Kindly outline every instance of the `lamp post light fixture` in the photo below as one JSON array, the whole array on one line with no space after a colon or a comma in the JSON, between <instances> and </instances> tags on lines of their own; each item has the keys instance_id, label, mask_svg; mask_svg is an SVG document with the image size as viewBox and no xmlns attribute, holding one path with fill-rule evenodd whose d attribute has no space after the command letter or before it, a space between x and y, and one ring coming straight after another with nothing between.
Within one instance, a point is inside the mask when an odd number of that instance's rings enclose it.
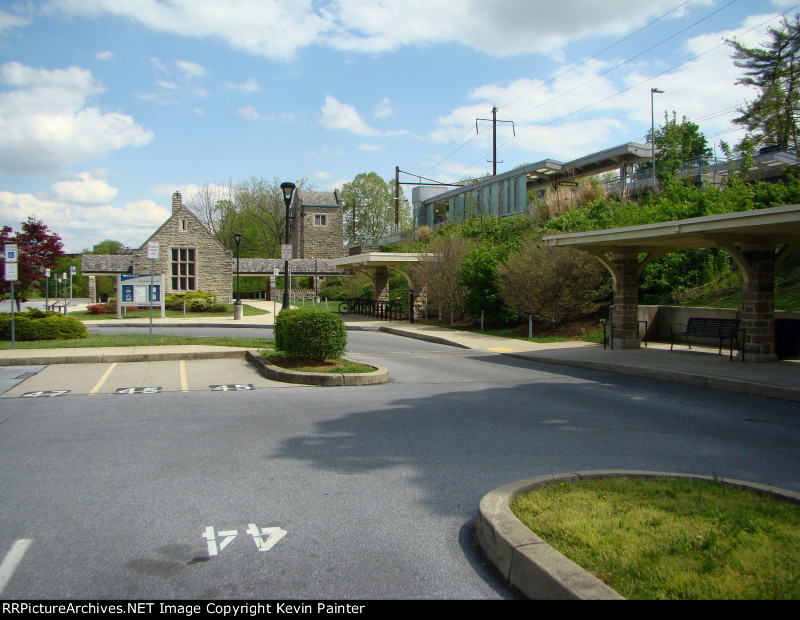
<instances>
[{"instance_id":1,"label":"lamp post light fixture","mask_svg":"<svg viewBox=\"0 0 800 620\"><path fill-rule=\"evenodd\" d=\"M239 232L233 234L236 245L236 273L237 277L236 284L236 297L235 306L234 319L241 318L241 307L242 303L241 299L240 282L240 244L243 234ZM239 313L235 311L239 309Z\"/></svg>"},{"instance_id":2,"label":"lamp post light fixture","mask_svg":"<svg viewBox=\"0 0 800 620\"><path fill-rule=\"evenodd\" d=\"M286 209L285 212L285 246L289 246L290 243L289 234L290 207L296 190L296 185L291 182L285 182L280 185L282 191ZM284 288L282 310L287 310L290 308L289 295L289 261L287 255L285 255L284 276Z\"/></svg>"},{"instance_id":3,"label":"lamp post light fixture","mask_svg":"<svg viewBox=\"0 0 800 620\"><path fill-rule=\"evenodd\" d=\"M654 111L654 94L663 94L665 91L658 88L650 88L651 96L651 136L652 158L653 187L656 188L656 166L655 143Z\"/></svg>"}]
</instances>

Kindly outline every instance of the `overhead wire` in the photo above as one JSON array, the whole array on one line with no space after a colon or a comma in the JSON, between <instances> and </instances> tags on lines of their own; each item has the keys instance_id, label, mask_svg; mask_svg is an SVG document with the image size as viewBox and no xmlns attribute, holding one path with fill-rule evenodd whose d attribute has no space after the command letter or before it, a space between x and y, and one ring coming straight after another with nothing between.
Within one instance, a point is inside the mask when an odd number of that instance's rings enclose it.
<instances>
[{"instance_id":1,"label":"overhead wire","mask_svg":"<svg viewBox=\"0 0 800 620\"><path fill-rule=\"evenodd\" d=\"M666 74L682 66L716 50L728 44L724 42L711 48L643 80L633 85L618 91L611 95L545 123L533 127L516 135L519 137L551 125L605 102ZM741 33L743 35L758 29L780 17L784 16L788 13L800 7L800 3L783 12ZM466 167L463 171L457 174L462 174L483 160L485 155ZM498 150L513 140L509 139L498 146Z\"/></svg>"},{"instance_id":2,"label":"overhead wire","mask_svg":"<svg viewBox=\"0 0 800 620\"><path fill-rule=\"evenodd\" d=\"M625 36L579 63L570 67L542 84L546 86L550 84L556 80L576 70L591 61L596 59L601 55L642 31L648 28L662 19L680 9L693 0L684 0L683 2L641 27ZM466 134L471 133L471 126L443 147L420 162L417 166L421 167L429 160L435 157L458 140L461 140ZM457 152L476 138L478 134L476 133L471 138L449 153L445 157L423 172L425 174ZM532 93L536 89L533 89L513 100L498 107L499 110L509 106Z\"/></svg>"}]
</instances>

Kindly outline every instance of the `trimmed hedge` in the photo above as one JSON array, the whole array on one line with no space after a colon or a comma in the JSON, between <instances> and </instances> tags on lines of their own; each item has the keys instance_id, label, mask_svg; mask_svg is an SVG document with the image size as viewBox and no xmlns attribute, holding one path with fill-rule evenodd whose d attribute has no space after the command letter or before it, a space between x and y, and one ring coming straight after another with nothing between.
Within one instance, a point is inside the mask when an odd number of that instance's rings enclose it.
<instances>
[{"instance_id":1,"label":"trimmed hedge","mask_svg":"<svg viewBox=\"0 0 800 620\"><path fill-rule=\"evenodd\" d=\"M182 311L184 301L186 304L186 310L192 312L222 312L227 309L224 305L216 303L216 299L214 295L200 291L192 291L188 292L173 294L165 298L165 309Z\"/></svg>"},{"instance_id":2,"label":"trimmed hedge","mask_svg":"<svg viewBox=\"0 0 800 620\"><path fill-rule=\"evenodd\" d=\"M321 362L328 358L337 359L345 353L347 346L347 336L344 323L337 314L311 308L301 308L289 310L282 310L276 318L274 332L276 349L290 356L299 357Z\"/></svg>"},{"instance_id":3,"label":"trimmed hedge","mask_svg":"<svg viewBox=\"0 0 800 620\"><path fill-rule=\"evenodd\" d=\"M82 322L74 318L55 312L45 312L38 310L32 309L25 312L14 312L15 326L15 340L20 341L53 340L66 340L84 338L88 336L87 328ZM11 319L10 314L2 313L0 317L0 339L11 341Z\"/></svg>"}]
</instances>

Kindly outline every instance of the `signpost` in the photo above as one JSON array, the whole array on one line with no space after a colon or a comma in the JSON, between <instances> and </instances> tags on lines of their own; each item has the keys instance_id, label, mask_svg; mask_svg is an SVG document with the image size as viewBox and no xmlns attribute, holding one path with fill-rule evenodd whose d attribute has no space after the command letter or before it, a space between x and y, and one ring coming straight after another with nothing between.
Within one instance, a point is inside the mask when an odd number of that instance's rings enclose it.
<instances>
[{"instance_id":1,"label":"signpost","mask_svg":"<svg viewBox=\"0 0 800 620\"><path fill-rule=\"evenodd\" d=\"M5 261L4 264L5 268L4 279L10 283L10 302L11 324L11 348L15 350L15 330L14 307L14 285L18 277L18 246L15 244L6 244L3 249Z\"/></svg>"},{"instance_id":2,"label":"signpost","mask_svg":"<svg viewBox=\"0 0 800 620\"><path fill-rule=\"evenodd\" d=\"M279 275L279 268L275 267L273 271L273 275L275 280L275 285L274 289L275 293L273 296L273 323L277 314L276 309L277 285L277 279Z\"/></svg>"},{"instance_id":3,"label":"signpost","mask_svg":"<svg viewBox=\"0 0 800 620\"><path fill-rule=\"evenodd\" d=\"M147 253L148 257L151 261L151 265L149 297L149 345L152 345L153 313L153 299L154 283L153 281L155 269L155 262L159 257L159 242L149 241L147 248Z\"/></svg>"}]
</instances>

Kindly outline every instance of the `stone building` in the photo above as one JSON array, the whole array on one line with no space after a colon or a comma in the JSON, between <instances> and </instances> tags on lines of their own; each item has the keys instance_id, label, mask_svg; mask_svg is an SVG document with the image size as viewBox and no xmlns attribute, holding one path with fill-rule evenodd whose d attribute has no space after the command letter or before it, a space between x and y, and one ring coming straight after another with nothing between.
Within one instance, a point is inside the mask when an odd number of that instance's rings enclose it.
<instances>
[{"instance_id":1,"label":"stone building","mask_svg":"<svg viewBox=\"0 0 800 620\"><path fill-rule=\"evenodd\" d=\"M221 304L233 302L233 281L236 270L235 258L182 202L182 195L176 191L172 197L172 215L140 247L125 255L104 256L87 254L82 256L81 273L89 278L89 298L96 300L95 276L126 274L149 274L154 266L156 273L163 274L165 279L165 295L198 290L213 294ZM341 273L327 261L344 256L348 250L343 244L343 212L337 192L305 191L298 189L292 207L292 230L293 258L291 269L293 275L321 276ZM274 287L273 270L283 271L284 263L278 259L241 259L240 275L258 275L267 277L267 290ZM159 257L154 263L146 256L149 242L159 243Z\"/></svg>"},{"instance_id":2,"label":"stone building","mask_svg":"<svg viewBox=\"0 0 800 620\"><path fill-rule=\"evenodd\" d=\"M294 259L330 259L342 257L349 253L344 245L343 210L338 192L322 192L297 189L294 203L292 239Z\"/></svg>"},{"instance_id":3,"label":"stone building","mask_svg":"<svg viewBox=\"0 0 800 620\"><path fill-rule=\"evenodd\" d=\"M160 227L137 249L130 254L114 256L84 255L82 259L81 272L89 277L89 297L95 299L94 284L95 276L124 273L145 274L152 272L164 274L165 296L183 292L199 290L215 295L220 304L232 302L232 284L231 275L234 265L232 254L221 245L212 234L182 202L181 193L175 192L172 197L172 213L168 220ZM150 242L157 242L159 246L159 258L154 261L148 259L147 249Z\"/></svg>"}]
</instances>

